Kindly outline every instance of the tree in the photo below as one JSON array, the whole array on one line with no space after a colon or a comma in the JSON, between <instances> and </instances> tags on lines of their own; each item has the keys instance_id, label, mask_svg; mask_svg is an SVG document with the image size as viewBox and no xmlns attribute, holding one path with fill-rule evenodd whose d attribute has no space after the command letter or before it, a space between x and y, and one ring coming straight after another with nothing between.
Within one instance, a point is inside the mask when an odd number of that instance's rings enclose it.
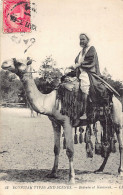
<instances>
[{"instance_id":1,"label":"tree","mask_svg":"<svg viewBox=\"0 0 123 195\"><path fill-rule=\"evenodd\" d=\"M46 58L42 63L39 69L39 73L40 77L39 79L37 78L35 79L38 89L43 93L49 93L55 88L59 85L60 79L62 75L62 72L61 74L60 69L56 68L56 62L52 57L52 56L47 57L46 55Z\"/></svg>"},{"instance_id":2,"label":"tree","mask_svg":"<svg viewBox=\"0 0 123 195\"><path fill-rule=\"evenodd\" d=\"M107 68L105 67L102 73L102 76L103 74L104 78L109 79L111 79L111 76L108 72Z\"/></svg>"},{"instance_id":3,"label":"tree","mask_svg":"<svg viewBox=\"0 0 123 195\"><path fill-rule=\"evenodd\" d=\"M16 74L13 74L7 71L1 70L0 73L0 101L3 102L7 102L16 103L21 102L26 103L25 95L24 95L25 93L21 82L16 78L18 77L14 75Z\"/></svg>"},{"instance_id":4,"label":"tree","mask_svg":"<svg viewBox=\"0 0 123 195\"><path fill-rule=\"evenodd\" d=\"M123 96L122 92L123 86L123 85L122 81L118 80L113 80L111 75L109 74L107 69L105 67L104 70L102 74L105 81L107 81L120 95Z\"/></svg>"}]
</instances>

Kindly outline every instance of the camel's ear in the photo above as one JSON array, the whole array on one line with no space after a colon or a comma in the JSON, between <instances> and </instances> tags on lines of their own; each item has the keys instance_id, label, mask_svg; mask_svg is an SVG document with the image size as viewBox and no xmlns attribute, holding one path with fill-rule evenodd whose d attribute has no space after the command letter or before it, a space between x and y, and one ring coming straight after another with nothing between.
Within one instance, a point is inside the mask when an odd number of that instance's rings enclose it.
<instances>
[{"instance_id":1,"label":"camel's ear","mask_svg":"<svg viewBox=\"0 0 123 195\"><path fill-rule=\"evenodd\" d=\"M16 58L12 58L14 63L18 62L16 60Z\"/></svg>"},{"instance_id":2,"label":"camel's ear","mask_svg":"<svg viewBox=\"0 0 123 195\"><path fill-rule=\"evenodd\" d=\"M27 58L27 65L33 64L32 63L32 59L28 57Z\"/></svg>"}]
</instances>

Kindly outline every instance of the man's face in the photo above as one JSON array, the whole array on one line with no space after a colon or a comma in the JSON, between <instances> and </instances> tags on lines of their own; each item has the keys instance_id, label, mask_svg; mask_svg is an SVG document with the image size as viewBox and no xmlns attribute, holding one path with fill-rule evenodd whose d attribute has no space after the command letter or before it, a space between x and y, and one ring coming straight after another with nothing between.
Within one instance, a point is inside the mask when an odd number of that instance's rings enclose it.
<instances>
[{"instance_id":1,"label":"man's face","mask_svg":"<svg viewBox=\"0 0 123 195\"><path fill-rule=\"evenodd\" d=\"M85 35L80 35L80 46L82 47L86 47L88 43L88 40Z\"/></svg>"}]
</instances>

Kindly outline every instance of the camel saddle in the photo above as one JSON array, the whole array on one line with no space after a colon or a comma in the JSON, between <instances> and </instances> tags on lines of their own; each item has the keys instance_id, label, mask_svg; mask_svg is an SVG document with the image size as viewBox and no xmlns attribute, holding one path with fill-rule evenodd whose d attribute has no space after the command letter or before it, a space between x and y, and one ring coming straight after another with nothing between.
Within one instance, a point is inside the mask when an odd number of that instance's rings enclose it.
<instances>
[{"instance_id":1,"label":"camel saddle","mask_svg":"<svg viewBox=\"0 0 123 195\"><path fill-rule=\"evenodd\" d=\"M79 82L77 78L78 77L71 77L67 76L64 81L64 82L61 83L61 86L69 91L73 92L71 91L73 91L77 92L79 89Z\"/></svg>"},{"instance_id":2,"label":"camel saddle","mask_svg":"<svg viewBox=\"0 0 123 195\"><path fill-rule=\"evenodd\" d=\"M61 112L64 116L65 115L69 116L72 122L73 123L82 116L84 112L84 108L83 104L85 103L84 100L84 95L80 88L80 83L78 79L75 75L73 71L72 73L68 73L67 75L62 77L61 81L62 81L58 89L58 96L61 101ZM89 96L88 101L91 101L91 105L94 107L95 106L102 107L109 104L109 102L112 102L112 97L113 93L119 95L112 87L101 78L98 76L94 74L87 74L89 75L90 83Z\"/></svg>"}]
</instances>

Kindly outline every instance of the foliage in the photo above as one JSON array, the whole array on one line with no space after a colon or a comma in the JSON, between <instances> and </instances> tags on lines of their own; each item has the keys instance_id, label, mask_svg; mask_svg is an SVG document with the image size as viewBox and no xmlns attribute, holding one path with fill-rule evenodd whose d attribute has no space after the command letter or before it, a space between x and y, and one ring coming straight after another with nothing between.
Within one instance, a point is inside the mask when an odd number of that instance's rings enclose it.
<instances>
[{"instance_id":1,"label":"foliage","mask_svg":"<svg viewBox=\"0 0 123 195\"><path fill-rule=\"evenodd\" d=\"M11 72L1 70L0 73L0 101L3 102L8 102L15 103L22 102L26 103L26 100L24 95L25 93L21 82L17 78L14 74L10 73Z\"/></svg>"},{"instance_id":2,"label":"foliage","mask_svg":"<svg viewBox=\"0 0 123 195\"><path fill-rule=\"evenodd\" d=\"M116 80L116 81L112 79L112 77L108 72L106 68L104 68L104 70L102 74L105 81L107 81L120 95L123 96L123 85L122 81L120 81Z\"/></svg>"},{"instance_id":3,"label":"foliage","mask_svg":"<svg viewBox=\"0 0 123 195\"><path fill-rule=\"evenodd\" d=\"M16 74L9 73L11 72L1 70L0 73L0 102L4 102L21 103L27 103L25 94L24 89L21 82L15 75ZM35 81L38 88L41 92L45 94L49 93L58 86L61 78L62 74L58 68L56 68L56 63L53 59L52 56L48 56L50 57L46 57L46 58L42 63L39 70L40 74L40 78L36 78ZM123 85L121 81L115 81L113 80L111 75L108 72L106 68L105 68L102 74L104 79L113 87L114 87L117 92L123 97Z\"/></svg>"},{"instance_id":4,"label":"foliage","mask_svg":"<svg viewBox=\"0 0 123 195\"><path fill-rule=\"evenodd\" d=\"M53 56L48 56L50 57L46 57L46 58L42 63L39 69L39 72L40 78L38 78L40 79L36 78L36 83L38 87L39 90L43 93L48 93L50 92L59 85L60 79L62 75L62 74L58 68L56 68L56 63L52 57Z\"/></svg>"},{"instance_id":5,"label":"foliage","mask_svg":"<svg viewBox=\"0 0 123 195\"><path fill-rule=\"evenodd\" d=\"M36 84L38 89L40 89L38 90L42 92L40 93L47 94L51 92L51 91L55 89L55 84L52 83L54 82L49 82L45 80L45 79L41 77L42 78L36 78L35 81Z\"/></svg>"},{"instance_id":6,"label":"foliage","mask_svg":"<svg viewBox=\"0 0 123 195\"><path fill-rule=\"evenodd\" d=\"M1 70L0 73L0 102L4 102L19 103L23 103L27 104L27 102L25 94L24 89L21 82L17 77L16 75L11 73L8 71ZM46 94L49 93L58 86L59 82L59 78L60 79L62 75L58 68L54 67L56 66L56 63L51 56L47 57L46 58L42 63L39 70L40 74L40 78L36 78L35 81L38 88L41 92Z\"/></svg>"}]
</instances>

